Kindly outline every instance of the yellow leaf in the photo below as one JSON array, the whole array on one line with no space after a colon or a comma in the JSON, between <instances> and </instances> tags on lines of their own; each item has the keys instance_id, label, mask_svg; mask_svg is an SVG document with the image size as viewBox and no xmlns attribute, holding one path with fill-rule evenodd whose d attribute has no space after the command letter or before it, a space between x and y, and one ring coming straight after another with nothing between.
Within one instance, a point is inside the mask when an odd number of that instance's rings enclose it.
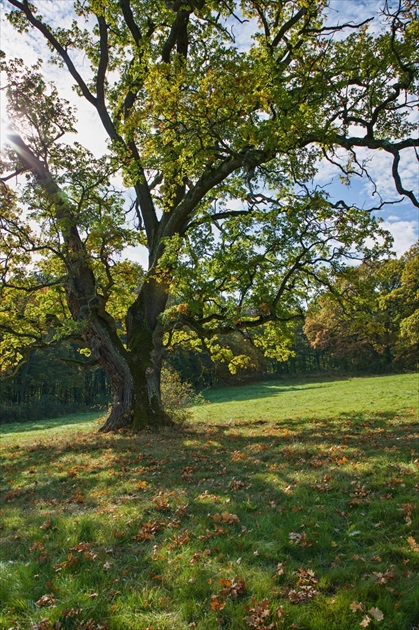
<instances>
[{"instance_id":1,"label":"yellow leaf","mask_svg":"<svg viewBox=\"0 0 419 630\"><path fill-rule=\"evenodd\" d=\"M414 536L410 536L406 539L409 544L412 550L412 551L417 552L419 551L419 545L413 537Z\"/></svg>"},{"instance_id":2,"label":"yellow leaf","mask_svg":"<svg viewBox=\"0 0 419 630\"><path fill-rule=\"evenodd\" d=\"M359 625L362 627L366 627L370 624L371 620L371 618L366 615L365 615L363 619L360 623Z\"/></svg>"}]
</instances>

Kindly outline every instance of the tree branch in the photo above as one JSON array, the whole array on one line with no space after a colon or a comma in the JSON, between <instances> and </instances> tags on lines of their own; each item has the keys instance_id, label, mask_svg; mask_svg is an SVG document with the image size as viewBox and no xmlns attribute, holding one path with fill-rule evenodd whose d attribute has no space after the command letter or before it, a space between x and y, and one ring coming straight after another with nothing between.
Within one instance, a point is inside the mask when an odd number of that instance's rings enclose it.
<instances>
[{"instance_id":1,"label":"tree branch","mask_svg":"<svg viewBox=\"0 0 419 630\"><path fill-rule=\"evenodd\" d=\"M49 29L48 27L35 17L29 7L27 0L23 0L23 2L16 0L5 0L10 4L25 14L28 20L36 29L40 31L62 59L82 92L83 96L92 104L96 107L97 105L97 100L93 94L91 93L83 79L75 67L70 57L67 52Z\"/></svg>"}]
</instances>

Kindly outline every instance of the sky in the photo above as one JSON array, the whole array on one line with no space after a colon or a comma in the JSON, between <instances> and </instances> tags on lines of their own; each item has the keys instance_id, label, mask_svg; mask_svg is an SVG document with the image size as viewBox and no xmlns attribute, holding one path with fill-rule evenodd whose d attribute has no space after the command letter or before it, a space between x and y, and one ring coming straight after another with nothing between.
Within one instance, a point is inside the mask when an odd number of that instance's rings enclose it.
<instances>
[{"instance_id":1,"label":"sky","mask_svg":"<svg viewBox=\"0 0 419 630\"><path fill-rule=\"evenodd\" d=\"M96 112L90 104L75 95L68 80L68 74L57 66L48 64L48 79L57 83L63 95L77 106L78 130L83 143L96 155L100 155L106 150L106 137ZM384 226L392 233L394 240L394 252L399 256L408 250L419 237L419 221L418 210L407 199L394 205L386 206L376 214L384 220ZM39 58L48 59L50 54L43 40L32 32L25 34L19 34L9 25L5 18L5 3L0 0L0 49L6 52L7 57L22 57L27 64L35 63ZM370 207L378 205L377 196L372 196L373 189L370 181L355 177L349 187L339 184L337 177L338 169L326 161L320 165L319 173L316 183L325 186L333 199L343 198L347 203L355 203L361 207ZM329 24L359 23L373 14L378 15L377 11L382 4L382 0L331 0L329 10ZM389 200L401 200L395 188L391 176L389 156L384 152L369 152L365 149L364 157L370 160L369 170L383 197ZM71 24L72 16L72 0L38 0L37 5L41 8L44 15L48 15L54 23L63 27ZM413 152L403 157L402 170L405 187L419 192L419 165ZM234 25L234 33L237 45L244 50L248 47L256 26L250 22ZM1 114L0 137L0 145L6 141L7 127L4 93L0 90L0 110ZM146 266L146 254L142 249L127 248L126 255ZM88 77L89 71L87 59L80 54L75 60L79 70L84 77ZM380 30L380 20L377 16L372 25L373 30Z\"/></svg>"}]
</instances>

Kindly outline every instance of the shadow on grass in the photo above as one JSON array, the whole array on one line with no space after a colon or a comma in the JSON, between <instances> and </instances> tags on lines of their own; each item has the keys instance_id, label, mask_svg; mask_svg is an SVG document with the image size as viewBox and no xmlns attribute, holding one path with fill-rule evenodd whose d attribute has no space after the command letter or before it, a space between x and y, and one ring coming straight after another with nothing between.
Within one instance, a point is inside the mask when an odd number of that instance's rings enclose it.
<instances>
[{"instance_id":1,"label":"shadow on grass","mask_svg":"<svg viewBox=\"0 0 419 630\"><path fill-rule=\"evenodd\" d=\"M216 388L212 391L204 392L204 397L207 397L216 403L219 402L242 401L271 397L284 393L298 391L331 387L337 382L349 380L343 377L341 378L326 379L322 378L283 380L276 380L251 383L244 383L240 385L235 385Z\"/></svg>"},{"instance_id":2,"label":"shadow on grass","mask_svg":"<svg viewBox=\"0 0 419 630\"><path fill-rule=\"evenodd\" d=\"M17 423L0 424L0 436L3 435L17 434L35 431L46 431L61 427L82 424L95 421L105 415L105 412L87 412L68 416L63 416L58 418L48 419L38 421Z\"/></svg>"}]
</instances>

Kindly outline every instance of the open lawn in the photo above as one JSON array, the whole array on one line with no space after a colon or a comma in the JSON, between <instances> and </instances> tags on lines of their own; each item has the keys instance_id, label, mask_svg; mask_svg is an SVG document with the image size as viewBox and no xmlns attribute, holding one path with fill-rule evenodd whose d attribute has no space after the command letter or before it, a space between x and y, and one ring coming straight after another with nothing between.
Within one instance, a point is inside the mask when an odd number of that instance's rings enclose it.
<instances>
[{"instance_id":1,"label":"open lawn","mask_svg":"<svg viewBox=\"0 0 419 630\"><path fill-rule=\"evenodd\" d=\"M135 435L97 435L98 418L88 415L22 425L0 426L1 483L0 564L0 629L170 630L269 629L339 629L370 628L412 630L419 626L419 611L418 442L418 375L398 376L340 380L269 381L244 387L216 389L205 394L210 403L194 409L194 418L176 431Z\"/></svg>"}]
</instances>

